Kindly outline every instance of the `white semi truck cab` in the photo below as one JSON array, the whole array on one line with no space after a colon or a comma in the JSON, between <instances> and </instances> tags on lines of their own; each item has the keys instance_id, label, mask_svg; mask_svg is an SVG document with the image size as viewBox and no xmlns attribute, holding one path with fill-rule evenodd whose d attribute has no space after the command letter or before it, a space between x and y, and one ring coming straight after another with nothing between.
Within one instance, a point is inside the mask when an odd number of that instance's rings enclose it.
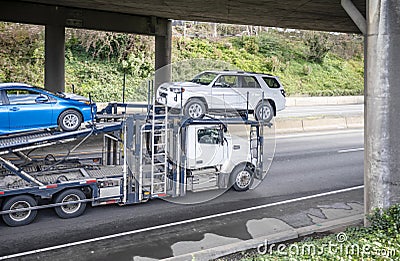
<instances>
[{"instance_id":1,"label":"white semi truck cab","mask_svg":"<svg viewBox=\"0 0 400 261\"><path fill-rule=\"evenodd\" d=\"M188 125L185 139L188 141L185 147L187 159L185 169L189 175L187 175L188 183L187 190L196 191L206 190L212 188L226 188L233 185L236 190L243 191L249 189L253 181L256 171L260 166L261 160L253 153L257 153L259 148L255 136L257 136L255 128L251 133L230 133L230 125L222 122L218 124L209 124L205 120L202 124ZM257 144L251 149L251 145Z\"/></svg>"}]
</instances>

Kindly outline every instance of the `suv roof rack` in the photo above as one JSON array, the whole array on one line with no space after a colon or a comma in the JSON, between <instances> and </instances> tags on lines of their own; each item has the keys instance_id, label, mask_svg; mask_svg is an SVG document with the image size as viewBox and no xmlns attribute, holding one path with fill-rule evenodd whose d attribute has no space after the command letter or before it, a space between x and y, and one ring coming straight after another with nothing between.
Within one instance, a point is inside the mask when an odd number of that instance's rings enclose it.
<instances>
[{"instance_id":1,"label":"suv roof rack","mask_svg":"<svg viewBox=\"0 0 400 261\"><path fill-rule=\"evenodd\" d=\"M270 76L275 76L273 75L268 73L256 72L246 72L249 73L254 74L258 74Z\"/></svg>"},{"instance_id":2,"label":"suv roof rack","mask_svg":"<svg viewBox=\"0 0 400 261\"><path fill-rule=\"evenodd\" d=\"M244 74L244 73L253 74L257 74L269 76L275 77L277 76L268 73L256 72L247 71L239 70L233 70L225 69L221 71L226 72L230 72Z\"/></svg>"}]
</instances>

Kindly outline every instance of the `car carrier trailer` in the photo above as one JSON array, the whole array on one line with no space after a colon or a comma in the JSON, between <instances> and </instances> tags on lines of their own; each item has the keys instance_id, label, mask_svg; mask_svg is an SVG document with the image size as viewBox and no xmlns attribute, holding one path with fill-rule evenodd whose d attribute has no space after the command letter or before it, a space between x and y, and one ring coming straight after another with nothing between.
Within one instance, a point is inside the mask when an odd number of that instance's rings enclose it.
<instances>
[{"instance_id":1,"label":"car carrier trailer","mask_svg":"<svg viewBox=\"0 0 400 261\"><path fill-rule=\"evenodd\" d=\"M45 208L54 208L57 215L62 218L73 218L82 214L87 204L94 206L108 204L130 205L145 202L152 198L181 197L188 193L234 187L235 190L242 191L249 189L254 179L263 179L263 126L261 122L238 119L223 119L207 118L195 120L178 116L169 116L165 107L162 114L153 113L126 115L116 122L96 123L89 128L72 132L47 132L31 134L20 134L0 139L0 163L2 167L0 174L0 186L1 214L5 223L10 226L17 226L29 224L35 219L38 210ZM63 164L46 164L37 159L32 159L26 151L40 147L50 147L70 142L84 140L91 135L102 135L104 140L101 161L95 165L65 158L54 160ZM229 132L230 125L246 125L248 132L245 138L233 135ZM18 160L8 160L9 155L17 156ZM153 112L158 105L153 105Z\"/></svg>"}]
</instances>

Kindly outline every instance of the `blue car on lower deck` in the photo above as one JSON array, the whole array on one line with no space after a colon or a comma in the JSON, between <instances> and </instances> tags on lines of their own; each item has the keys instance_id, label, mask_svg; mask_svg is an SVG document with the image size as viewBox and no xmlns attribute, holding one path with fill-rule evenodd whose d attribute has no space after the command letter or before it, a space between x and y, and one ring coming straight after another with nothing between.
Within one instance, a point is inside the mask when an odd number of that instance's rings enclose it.
<instances>
[{"instance_id":1,"label":"blue car on lower deck","mask_svg":"<svg viewBox=\"0 0 400 261\"><path fill-rule=\"evenodd\" d=\"M92 121L96 113L97 109L96 105L83 96L65 93L53 93L41 88L31 86L26 84L18 83L0 83L0 135L9 134L20 132L42 129L55 128L59 128L64 131L73 131L78 129L83 123Z\"/></svg>"}]
</instances>

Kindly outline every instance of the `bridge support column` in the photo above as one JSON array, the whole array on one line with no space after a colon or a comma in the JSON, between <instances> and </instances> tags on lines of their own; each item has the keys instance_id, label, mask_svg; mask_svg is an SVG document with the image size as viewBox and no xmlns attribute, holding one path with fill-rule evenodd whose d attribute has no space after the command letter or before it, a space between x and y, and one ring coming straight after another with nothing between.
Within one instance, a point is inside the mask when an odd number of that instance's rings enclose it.
<instances>
[{"instance_id":1,"label":"bridge support column","mask_svg":"<svg viewBox=\"0 0 400 261\"><path fill-rule=\"evenodd\" d=\"M365 213L370 213L376 208L386 208L396 203L400 203L400 54L399 50L400 36L400 11L397 0L368 0L367 5L367 52L366 73L367 77L365 95L366 108L365 113L365 159L364 163L365 183Z\"/></svg>"},{"instance_id":2,"label":"bridge support column","mask_svg":"<svg viewBox=\"0 0 400 261\"><path fill-rule=\"evenodd\" d=\"M159 18L157 20L155 42L155 81L154 90L156 90L160 84L171 81L171 66L165 66L171 64L171 56L172 34L172 27L171 20ZM157 32L164 32L160 36Z\"/></svg>"},{"instance_id":3,"label":"bridge support column","mask_svg":"<svg viewBox=\"0 0 400 261\"><path fill-rule=\"evenodd\" d=\"M64 26L54 25L46 25L45 28L45 87L47 90L55 92L60 91L64 91L65 87L65 30Z\"/></svg>"}]
</instances>

